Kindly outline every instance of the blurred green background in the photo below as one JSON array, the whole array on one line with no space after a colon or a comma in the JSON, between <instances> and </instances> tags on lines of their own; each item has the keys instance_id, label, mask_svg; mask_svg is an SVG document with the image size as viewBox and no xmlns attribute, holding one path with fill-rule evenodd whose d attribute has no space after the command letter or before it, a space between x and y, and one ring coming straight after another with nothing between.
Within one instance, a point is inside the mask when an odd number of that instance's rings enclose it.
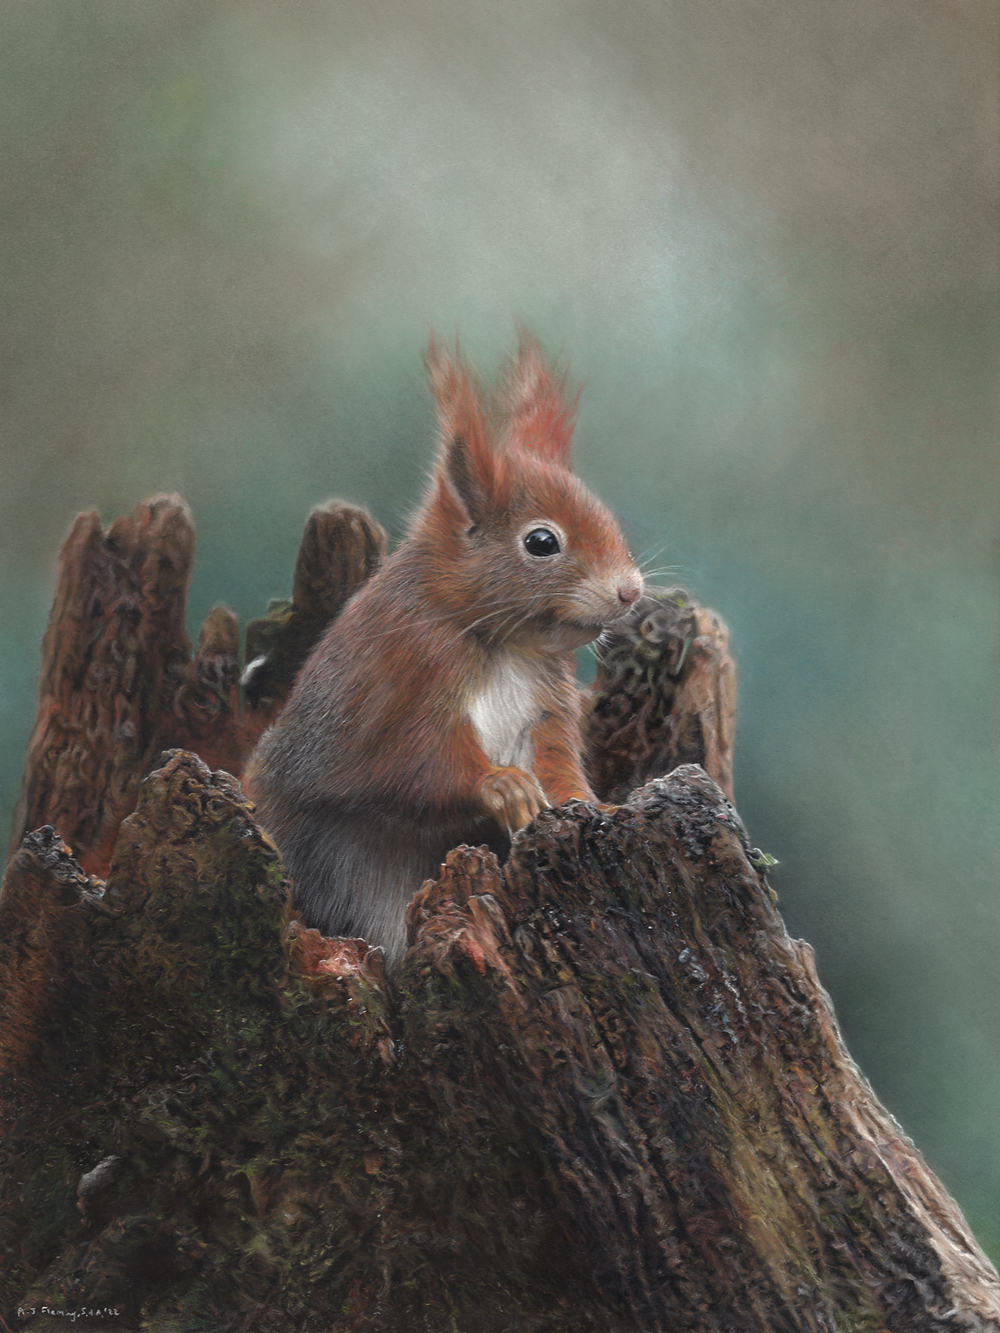
<instances>
[{"instance_id":1,"label":"blurred green background","mask_svg":"<svg viewBox=\"0 0 1000 1333\"><path fill-rule=\"evenodd\" d=\"M579 472L621 516L634 547L729 621L742 683L736 797L755 842L782 860L773 877L790 930L811 940L854 1057L959 1200L994 1258L1000 1251L1000 980L996 545L997 9L989 0L506 0L282 1L6 0L1 17L3 355L0 694L3 802L13 805L36 700L38 657L58 545L76 511L95 505L108 521L161 488L182 491L200 528L190 627L219 599L247 618L285 591L306 510L333 494L367 504L397 536L422 484L434 433L419 360L431 327L492 372L523 321L584 385L576 448Z\"/></svg>"}]
</instances>

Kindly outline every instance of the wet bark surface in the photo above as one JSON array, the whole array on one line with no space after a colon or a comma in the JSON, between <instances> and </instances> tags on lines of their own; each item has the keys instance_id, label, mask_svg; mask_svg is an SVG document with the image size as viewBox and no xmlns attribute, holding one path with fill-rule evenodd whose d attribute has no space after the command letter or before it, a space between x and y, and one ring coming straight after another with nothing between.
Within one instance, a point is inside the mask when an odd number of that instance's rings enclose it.
<instances>
[{"instance_id":1,"label":"wet bark surface","mask_svg":"<svg viewBox=\"0 0 1000 1333\"><path fill-rule=\"evenodd\" d=\"M787 937L757 854L724 792L692 756L731 780L732 668L719 621L672 590L639 607L595 686L589 734L595 785L629 801L610 811L579 803L543 813L516 838L504 868L484 849L457 848L409 907L410 950L393 978L363 940L328 940L300 923L278 854L209 744L242 746L287 689L289 664L316 630L274 614L255 707L235 694L238 636L231 617L211 616L198 655L183 657L180 556L190 558L180 502L152 501L134 520L161 554L137 556L140 539L111 552L141 592L136 604L96 616L88 591L107 576L108 535L80 521L57 595L41 693L74 719L90 718L94 755L58 760L36 728L26 786L29 811L54 814L15 848L0 895L0 1315L9 1327L64 1327L69 1317L121 1329L387 1330L571 1331L1000 1330L1000 1284L957 1209L846 1055L807 945ZM208 680L221 708L196 736L176 698ZM162 698L187 727L188 748L148 757L156 738L167 735ZM370 551L374 528L354 513L320 520ZM628 795L620 787L657 764L675 769ZM106 879L82 868L111 842ZM113 731L128 704L138 729Z\"/></svg>"}]
</instances>

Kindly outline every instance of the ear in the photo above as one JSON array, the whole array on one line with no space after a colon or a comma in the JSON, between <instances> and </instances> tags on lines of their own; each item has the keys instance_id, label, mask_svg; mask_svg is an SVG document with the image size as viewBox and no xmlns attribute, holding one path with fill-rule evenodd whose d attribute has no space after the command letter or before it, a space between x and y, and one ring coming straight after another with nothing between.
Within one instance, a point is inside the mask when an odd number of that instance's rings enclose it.
<instances>
[{"instance_id":1,"label":"ear","mask_svg":"<svg viewBox=\"0 0 1000 1333\"><path fill-rule=\"evenodd\" d=\"M519 445L536 451L546 459L564 468L570 468L570 447L575 418L577 395L567 402L565 379L554 377L543 357L537 343L522 331L520 335L518 353L507 372L504 396L512 439Z\"/></svg>"},{"instance_id":2,"label":"ear","mask_svg":"<svg viewBox=\"0 0 1000 1333\"><path fill-rule=\"evenodd\" d=\"M472 373L458 358L452 359L436 343L432 335L424 360L437 410L440 438L436 473L439 485L444 487L462 504L470 523L480 523L495 503L498 486L499 461L493 447L488 419L481 391Z\"/></svg>"}]
</instances>

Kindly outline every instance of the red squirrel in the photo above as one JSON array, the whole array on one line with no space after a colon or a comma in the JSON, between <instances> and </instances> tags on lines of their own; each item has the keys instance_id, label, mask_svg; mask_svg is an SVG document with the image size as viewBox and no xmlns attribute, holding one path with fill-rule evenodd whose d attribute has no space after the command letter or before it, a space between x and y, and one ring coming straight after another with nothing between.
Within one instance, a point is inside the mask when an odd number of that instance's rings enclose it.
<instances>
[{"instance_id":1,"label":"red squirrel","mask_svg":"<svg viewBox=\"0 0 1000 1333\"><path fill-rule=\"evenodd\" d=\"M448 850L462 843L490 845L503 855L513 834L545 807L595 798L581 765L580 695L576 686L574 652L623 616L642 594L642 580L614 517L571 472L569 454L575 409L533 343L525 338L496 395L486 398L468 367L442 352L431 339L426 361L441 433L430 489L399 548L353 596L305 663L283 710L250 759L244 780L263 824L282 852L304 920L327 934L358 935L383 948L390 968L405 950L405 907L425 879L436 875Z\"/></svg>"}]
</instances>

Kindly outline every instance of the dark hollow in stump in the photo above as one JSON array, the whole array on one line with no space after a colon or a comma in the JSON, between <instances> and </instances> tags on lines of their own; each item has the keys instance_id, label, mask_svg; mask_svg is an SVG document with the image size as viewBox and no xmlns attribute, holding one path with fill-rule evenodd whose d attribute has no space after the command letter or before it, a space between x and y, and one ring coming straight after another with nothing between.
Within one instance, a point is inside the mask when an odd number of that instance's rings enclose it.
<instances>
[{"instance_id":1,"label":"dark hollow in stump","mask_svg":"<svg viewBox=\"0 0 1000 1333\"><path fill-rule=\"evenodd\" d=\"M1000 1330L1000 1283L955 1206L849 1060L805 945L789 939L733 806L699 765L655 778L611 812L578 803L544 813L517 837L503 869L485 849L457 849L409 908L410 949L392 981L363 940L327 940L295 920L281 862L235 780L183 749L164 755L144 778L138 753L161 726L153 685L143 686L154 715L127 758L133 810L120 825L105 883L85 872L52 826L29 833L12 856L0 895L0 1316L9 1327L64 1328L70 1315L119 1329L528 1333L718 1333ZM732 671L721 626L673 590L640 609L598 684L591 715L617 740L590 753L609 790L681 745L731 742ZM161 645L138 633L130 668L116 686L83 670L71 717L87 716L87 690L101 693L93 717L136 683ZM245 737L281 696L280 682L258 710L233 706L215 736ZM77 825L106 839L114 811L90 793L105 822ZM114 746L106 745L93 772L103 782ZM697 724L676 720L698 698ZM235 690L229 667L210 679Z\"/></svg>"}]
</instances>

